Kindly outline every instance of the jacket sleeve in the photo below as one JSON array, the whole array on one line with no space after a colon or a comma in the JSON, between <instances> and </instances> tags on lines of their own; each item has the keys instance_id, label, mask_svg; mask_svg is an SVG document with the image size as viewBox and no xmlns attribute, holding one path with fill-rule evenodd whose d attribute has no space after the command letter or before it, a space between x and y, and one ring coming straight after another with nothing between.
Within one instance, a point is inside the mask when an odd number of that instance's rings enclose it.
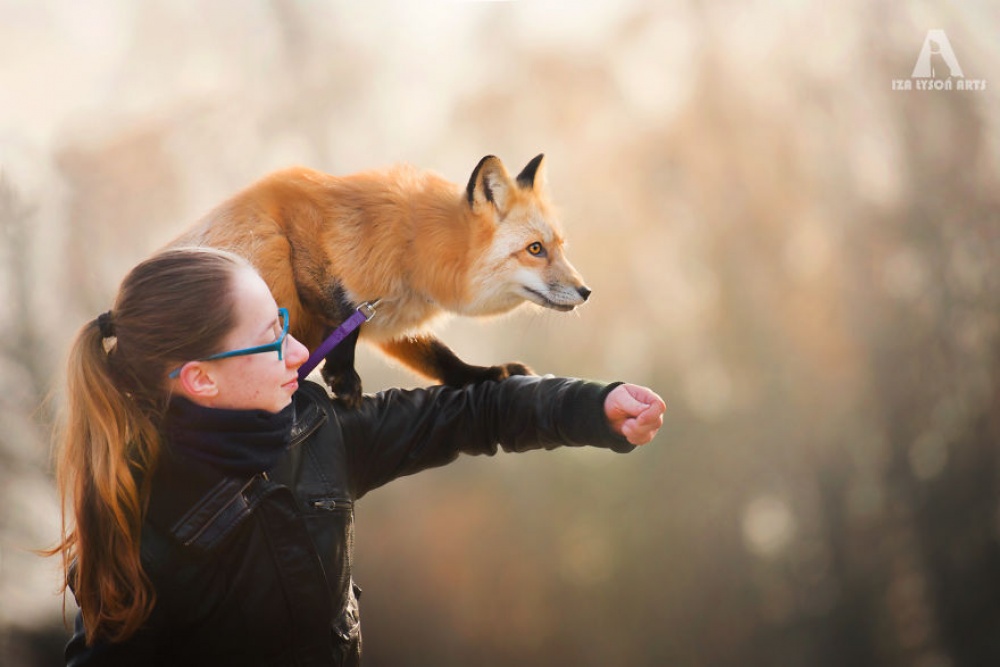
<instances>
[{"instance_id":1,"label":"jacket sleeve","mask_svg":"<svg viewBox=\"0 0 1000 667\"><path fill-rule=\"evenodd\" d=\"M338 412L349 456L356 498L396 478L450 463L462 453L494 455L500 447L509 453L566 446L598 446L625 454L635 448L626 439L612 431L605 416L603 405L607 395L617 384L606 385L587 381L551 377L517 376L498 382L485 382L461 388L438 386L425 389L387 391L365 399L359 410Z\"/></svg>"}]
</instances>

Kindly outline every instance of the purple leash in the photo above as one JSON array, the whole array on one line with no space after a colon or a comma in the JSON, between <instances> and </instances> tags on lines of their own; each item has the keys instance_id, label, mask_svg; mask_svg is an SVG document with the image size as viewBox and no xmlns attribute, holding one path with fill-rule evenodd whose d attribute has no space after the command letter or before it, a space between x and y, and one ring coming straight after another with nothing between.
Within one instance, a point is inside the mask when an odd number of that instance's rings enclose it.
<instances>
[{"instance_id":1,"label":"purple leash","mask_svg":"<svg viewBox=\"0 0 1000 667\"><path fill-rule=\"evenodd\" d=\"M375 316L375 306L379 303L380 298L372 302L362 303L353 314L331 333L315 351L311 353L308 359L298 370L298 377L300 381L304 380L333 349L364 322Z\"/></svg>"}]
</instances>

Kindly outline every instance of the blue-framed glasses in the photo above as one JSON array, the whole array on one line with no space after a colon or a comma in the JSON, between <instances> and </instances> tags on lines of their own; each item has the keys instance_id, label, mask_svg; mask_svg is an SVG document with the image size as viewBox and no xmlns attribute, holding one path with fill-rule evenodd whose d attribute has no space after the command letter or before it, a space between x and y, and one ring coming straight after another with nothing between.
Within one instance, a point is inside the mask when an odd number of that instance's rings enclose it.
<instances>
[{"instance_id":1,"label":"blue-framed glasses","mask_svg":"<svg viewBox=\"0 0 1000 667\"><path fill-rule=\"evenodd\" d=\"M240 356L276 351L278 354L278 360L283 360L283 346L289 330L289 316L287 308L278 308L278 315L279 323L282 329L280 336L274 342L263 345L218 353L202 358L195 361L208 361ZM177 378L186 363L172 371L168 376L172 379Z\"/></svg>"}]
</instances>

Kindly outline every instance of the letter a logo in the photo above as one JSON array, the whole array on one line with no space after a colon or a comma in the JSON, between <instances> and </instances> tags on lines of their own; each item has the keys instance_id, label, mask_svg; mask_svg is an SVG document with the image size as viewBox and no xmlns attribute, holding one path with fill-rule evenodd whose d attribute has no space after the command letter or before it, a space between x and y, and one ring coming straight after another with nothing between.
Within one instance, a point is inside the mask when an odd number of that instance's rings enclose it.
<instances>
[{"instance_id":1,"label":"letter a logo","mask_svg":"<svg viewBox=\"0 0 1000 667\"><path fill-rule=\"evenodd\" d=\"M941 60L948 66L949 76L964 78L964 75L944 30L940 29L930 29L927 34L912 74L910 78L935 78L939 76L944 76L937 66Z\"/></svg>"}]
</instances>

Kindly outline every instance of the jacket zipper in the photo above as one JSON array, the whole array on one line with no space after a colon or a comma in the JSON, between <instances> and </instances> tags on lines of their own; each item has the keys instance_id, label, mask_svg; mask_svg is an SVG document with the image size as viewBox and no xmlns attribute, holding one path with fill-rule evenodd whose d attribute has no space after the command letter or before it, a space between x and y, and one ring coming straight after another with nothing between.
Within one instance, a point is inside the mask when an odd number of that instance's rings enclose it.
<instances>
[{"instance_id":1,"label":"jacket zipper","mask_svg":"<svg viewBox=\"0 0 1000 667\"><path fill-rule=\"evenodd\" d=\"M310 505L315 509L319 509L329 511L334 511L338 509L349 509L353 506L350 500L342 500L327 498L322 498L311 501Z\"/></svg>"}]
</instances>

